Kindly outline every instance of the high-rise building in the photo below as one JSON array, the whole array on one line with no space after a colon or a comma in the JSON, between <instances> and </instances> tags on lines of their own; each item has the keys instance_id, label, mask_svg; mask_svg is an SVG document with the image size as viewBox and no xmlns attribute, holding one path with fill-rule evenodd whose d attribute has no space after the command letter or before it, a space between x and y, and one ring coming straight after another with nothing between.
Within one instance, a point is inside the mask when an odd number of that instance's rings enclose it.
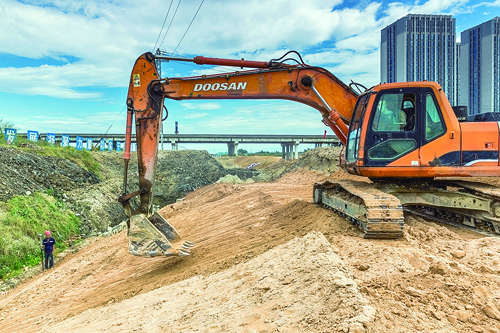
<instances>
[{"instance_id":1,"label":"high-rise building","mask_svg":"<svg viewBox=\"0 0 500 333\"><path fill-rule=\"evenodd\" d=\"M500 16L465 31L461 33L461 47L460 45L461 58L460 75L461 79L459 100L460 104L468 106L469 115L486 112L500 112Z\"/></svg>"},{"instance_id":2,"label":"high-rise building","mask_svg":"<svg viewBox=\"0 0 500 333\"><path fill-rule=\"evenodd\" d=\"M456 100L457 103L453 104L455 105L459 105L463 106L463 104L460 104L460 95L461 83L460 70L461 52L460 54L461 48L460 50L461 43L457 41L456 46L456 55L455 59L456 65L456 70L457 76L456 74L455 90L457 95Z\"/></svg>"},{"instance_id":3,"label":"high-rise building","mask_svg":"<svg viewBox=\"0 0 500 333\"><path fill-rule=\"evenodd\" d=\"M425 80L438 82L446 93L451 105L458 105L456 85L458 74L456 56L456 43L455 20L451 15L435 15L409 14L381 30L381 82L392 82L421 81Z\"/></svg>"}]
</instances>

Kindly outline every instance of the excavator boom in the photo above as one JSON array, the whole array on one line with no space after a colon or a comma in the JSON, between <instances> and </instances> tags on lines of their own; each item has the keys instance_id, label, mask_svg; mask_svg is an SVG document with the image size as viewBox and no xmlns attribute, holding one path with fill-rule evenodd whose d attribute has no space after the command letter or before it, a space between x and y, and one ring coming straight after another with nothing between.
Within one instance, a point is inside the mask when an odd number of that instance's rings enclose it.
<instances>
[{"instance_id":1,"label":"excavator boom","mask_svg":"<svg viewBox=\"0 0 500 333\"><path fill-rule=\"evenodd\" d=\"M181 100L186 99L284 99L299 102L315 108L322 114L324 123L332 129L342 143L346 144L348 126L358 94L331 73L325 69L301 64L292 66L271 61L266 62L198 57L193 58L161 57L166 60L190 61L199 64L207 64L227 66L235 66L243 68L258 68L260 69L239 72L183 78L170 78L162 82L162 88L165 98Z\"/></svg>"}]
</instances>

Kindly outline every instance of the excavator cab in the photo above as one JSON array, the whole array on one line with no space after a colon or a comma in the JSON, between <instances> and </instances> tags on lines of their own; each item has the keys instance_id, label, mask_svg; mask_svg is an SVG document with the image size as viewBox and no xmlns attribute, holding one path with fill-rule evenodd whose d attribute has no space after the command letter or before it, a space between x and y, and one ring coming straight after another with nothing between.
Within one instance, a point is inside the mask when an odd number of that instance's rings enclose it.
<instances>
[{"instance_id":1,"label":"excavator cab","mask_svg":"<svg viewBox=\"0 0 500 333\"><path fill-rule=\"evenodd\" d=\"M441 108L431 87L415 87L411 87L377 90L377 86L366 92L359 97L353 113L349 129L346 153L346 168L353 173L367 176L371 178L415 178L415 167L432 166L434 158L422 160L422 151L429 152L428 145L435 141L440 141L447 153L455 149L459 150L459 141L445 135L448 130ZM369 167L371 172L366 173ZM444 157L436 155L435 158Z\"/></svg>"}]
</instances>

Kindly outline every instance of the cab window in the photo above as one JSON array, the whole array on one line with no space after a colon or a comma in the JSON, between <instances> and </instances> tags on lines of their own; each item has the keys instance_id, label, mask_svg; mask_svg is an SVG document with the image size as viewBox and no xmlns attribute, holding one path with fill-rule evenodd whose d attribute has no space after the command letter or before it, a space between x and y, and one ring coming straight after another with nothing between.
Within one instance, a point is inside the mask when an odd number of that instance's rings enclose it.
<instances>
[{"instance_id":1,"label":"cab window","mask_svg":"<svg viewBox=\"0 0 500 333\"><path fill-rule=\"evenodd\" d=\"M364 116L365 109L371 95L372 94L367 93L367 94L360 96L358 99L353 116L351 120L349 131L347 146L347 154L346 154L348 162L354 162L357 158L359 146L359 139L361 127L361 121L363 114Z\"/></svg>"},{"instance_id":2,"label":"cab window","mask_svg":"<svg viewBox=\"0 0 500 333\"><path fill-rule=\"evenodd\" d=\"M386 93L381 96L377 104L372 125L372 130L375 132L393 132L414 131L415 127L415 100L416 102L415 94L411 93Z\"/></svg>"},{"instance_id":3,"label":"cab window","mask_svg":"<svg viewBox=\"0 0 500 333\"><path fill-rule=\"evenodd\" d=\"M393 139L381 142L368 150L368 157L373 160L392 160L401 156L407 153L416 148L417 144L414 139L409 138L407 139L399 139L395 140Z\"/></svg>"},{"instance_id":4,"label":"cab window","mask_svg":"<svg viewBox=\"0 0 500 333\"><path fill-rule=\"evenodd\" d=\"M432 95L433 94L427 93L425 99L426 103L425 132L425 140L431 140L439 136L444 133L445 129L443 124L436 104Z\"/></svg>"}]
</instances>

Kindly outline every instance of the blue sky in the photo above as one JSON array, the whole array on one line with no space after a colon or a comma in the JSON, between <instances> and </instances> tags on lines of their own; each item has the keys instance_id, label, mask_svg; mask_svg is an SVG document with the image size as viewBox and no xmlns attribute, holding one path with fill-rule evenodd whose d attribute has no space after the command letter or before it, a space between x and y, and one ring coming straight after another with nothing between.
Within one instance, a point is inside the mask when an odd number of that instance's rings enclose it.
<instances>
[{"instance_id":1,"label":"blue sky","mask_svg":"<svg viewBox=\"0 0 500 333\"><path fill-rule=\"evenodd\" d=\"M301 53L306 63L324 67L346 82L355 81L370 87L380 82L380 30L407 14L446 14L455 17L458 39L462 31L500 15L500 1L433 0L397 2L393 1L261 0L233 1L205 0L187 33L187 29L202 0L154 0L143 2L132 0L1 0L0 8L0 119L14 123L20 132L32 131L61 133L114 133L122 133L125 129L125 104L130 72L136 57L147 51L153 51L155 44L169 53L176 49L175 55L190 57L198 55L264 61L280 56L290 49ZM174 132L174 121L178 121L181 134L210 133L232 134L322 134L325 129L318 111L303 105L286 101L174 101L166 100L170 115L164 125L165 132ZM209 66L169 62L162 65L162 75L172 77L216 73L228 70ZM172 5L160 38L159 33L170 5ZM242 149L273 149L273 147L246 147Z\"/></svg>"}]
</instances>

